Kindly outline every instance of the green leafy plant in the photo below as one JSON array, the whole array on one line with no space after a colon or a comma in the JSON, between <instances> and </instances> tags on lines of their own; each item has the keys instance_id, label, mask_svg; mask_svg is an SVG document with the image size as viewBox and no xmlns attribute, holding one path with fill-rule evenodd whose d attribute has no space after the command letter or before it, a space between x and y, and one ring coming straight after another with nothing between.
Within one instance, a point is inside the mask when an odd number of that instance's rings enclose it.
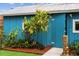
<instances>
[{"instance_id":1,"label":"green leafy plant","mask_svg":"<svg viewBox=\"0 0 79 59\"><path fill-rule=\"evenodd\" d=\"M16 44L15 47L18 48L25 48L25 40L21 39L20 39L14 44Z\"/></svg>"},{"instance_id":2,"label":"green leafy plant","mask_svg":"<svg viewBox=\"0 0 79 59\"><path fill-rule=\"evenodd\" d=\"M26 42L28 46L32 45L28 42L30 42L31 39L32 41L31 37L33 34L37 34L36 35L40 32L47 31L48 27L48 24L50 17L48 14L48 12L44 11L36 11L36 15L32 17L29 19L28 20L25 16L24 19L24 28L23 29L26 35L26 40L27 38Z\"/></svg>"},{"instance_id":3,"label":"green leafy plant","mask_svg":"<svg viewBox=\"0 0 79 59\"><path fill-rule=\"evenodd\" d=\"M70 49L75 50L76 54L79 55L79 40L75 40L77 41L72 42L70 46Z\"/></svg>"},{"instance_id":4,"label":"green leafy plant","mask_svg":"<svg viewBox=\"0 0 79 59\"><path fill-rule=\"evenodd\" d=\"M38 42L34 40L30 40L30 42L26 41L25 43L25 47L28 48L36 49L40 49L41 50L45 48L43 45Z\"/></svg>"},{"instance_id":5,"label":"green leafy plant","mask_svg":"<svg viewBox=\"0 0 79 59\"><path fill-rule=\"evenodd\" d=\"M3 42L4 42L4 45L8 47L15 47L16 43L15 45L17 37L18 33L18 32L17 28L16 30L12 30L9 34L10 35L7 35Z\"/></svg>"}]
</instances>

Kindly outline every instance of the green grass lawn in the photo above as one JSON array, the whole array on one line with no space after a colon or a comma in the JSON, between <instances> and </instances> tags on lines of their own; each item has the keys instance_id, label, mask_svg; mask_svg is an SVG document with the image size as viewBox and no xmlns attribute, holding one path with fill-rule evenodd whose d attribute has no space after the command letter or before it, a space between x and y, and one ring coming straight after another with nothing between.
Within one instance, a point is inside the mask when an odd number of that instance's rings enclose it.
<instances>
[{"instance_id":1,"label":"green grass lawn","mask_svg":"<svg viewBox=\"0 0 79 59\"><path fill-rule=\"evenodd\" d=\"M0 56L41 56L38 54L28 53L20 52L12 51L4 50L0 50Z\"/></svg>"}]
</instances>

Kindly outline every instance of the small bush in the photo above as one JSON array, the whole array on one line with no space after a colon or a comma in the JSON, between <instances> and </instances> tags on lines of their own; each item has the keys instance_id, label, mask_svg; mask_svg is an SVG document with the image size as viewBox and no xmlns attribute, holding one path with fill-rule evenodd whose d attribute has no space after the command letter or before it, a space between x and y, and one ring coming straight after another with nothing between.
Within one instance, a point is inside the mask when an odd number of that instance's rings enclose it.
<instances>
[{"instance_id":1,"label":"small bush","mask_svg":"<svg viewBox=\"0 0 79 59\"><path fill-rule=\"evenodd\" d=\"M25 48L25 40L21 39L20 39L14 44L16 44L15 47L18 48Z\"/></svg>"},{"instance_id":2,"label":"small bush","mask_svg":"<svg viewBox=\"0 0 79 59\"><path fill-rule=\"evenodd\" d=\"M30 48L39 49L41 50L45 48L45 46L44 46L38 42L34 40L29 40L31 41L27 40L26 39L25 46L26 48Z\"/></svg>"},{"instance_id":3,"label":"small bush","mask_svg":"<svg viewBox=\"0 0 79 59\"><path fill-rule=\"evenodd\" d=\"M79 40L77 40L73 42L70 44L70 49L75 50L76 54L79 55Z\"/></svg>"},{"instance_id":4,"label":"small bush","mask_svg":"<svg viewBox=\"0 0 79 59\"><path fill-rule=\"evenodd\" d=\"M15 47L16 43L15 45L18 33L18 30L16 29L14 30L13 30L7 35L4 34L4 36L2 44L4 47Z\"/></svg>"}]
</instances>

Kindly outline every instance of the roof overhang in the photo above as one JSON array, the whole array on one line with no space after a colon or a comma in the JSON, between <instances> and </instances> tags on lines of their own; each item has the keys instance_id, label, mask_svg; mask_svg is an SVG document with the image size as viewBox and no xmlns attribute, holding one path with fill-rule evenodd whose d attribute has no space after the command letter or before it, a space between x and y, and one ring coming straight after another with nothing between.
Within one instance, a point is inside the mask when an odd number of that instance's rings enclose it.
<instances>
[{"instance_id":1,"label":"roof overhang","mask_svg":"<svg viewBox=\"0 0 79 59\"><path fill-rule=\"evenodd\" d=\"M39 5L27 6L19 7L12 9L0 12L0 16L12 16L25 15L34 15L37 9L38 10L48 11L49 14L60 13L68 13L79 12L79 4L71 4L57 5L50 4L47 4L43 5Z\"/></svg>"}]
</instances>

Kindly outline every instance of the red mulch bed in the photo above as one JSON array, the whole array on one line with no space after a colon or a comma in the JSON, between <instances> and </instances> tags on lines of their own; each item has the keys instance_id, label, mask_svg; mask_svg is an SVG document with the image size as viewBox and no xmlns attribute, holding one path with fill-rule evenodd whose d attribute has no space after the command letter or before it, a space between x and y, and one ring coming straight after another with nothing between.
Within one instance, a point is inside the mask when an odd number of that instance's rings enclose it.
<instances>
[{"instance_id":1,"label":"red mulch bed","mask_svg":"<svg viewBox=\"0 0 79 59\"><path fill-rule=\"evenodd\" d=\"M51 47L49 46L44 49L43 50L35 49L23 48L3 48L3 50L7 50L14 51L23 52L32 53L39 54L43 54L48 51Z\"/></svg>"}]
</instances>

